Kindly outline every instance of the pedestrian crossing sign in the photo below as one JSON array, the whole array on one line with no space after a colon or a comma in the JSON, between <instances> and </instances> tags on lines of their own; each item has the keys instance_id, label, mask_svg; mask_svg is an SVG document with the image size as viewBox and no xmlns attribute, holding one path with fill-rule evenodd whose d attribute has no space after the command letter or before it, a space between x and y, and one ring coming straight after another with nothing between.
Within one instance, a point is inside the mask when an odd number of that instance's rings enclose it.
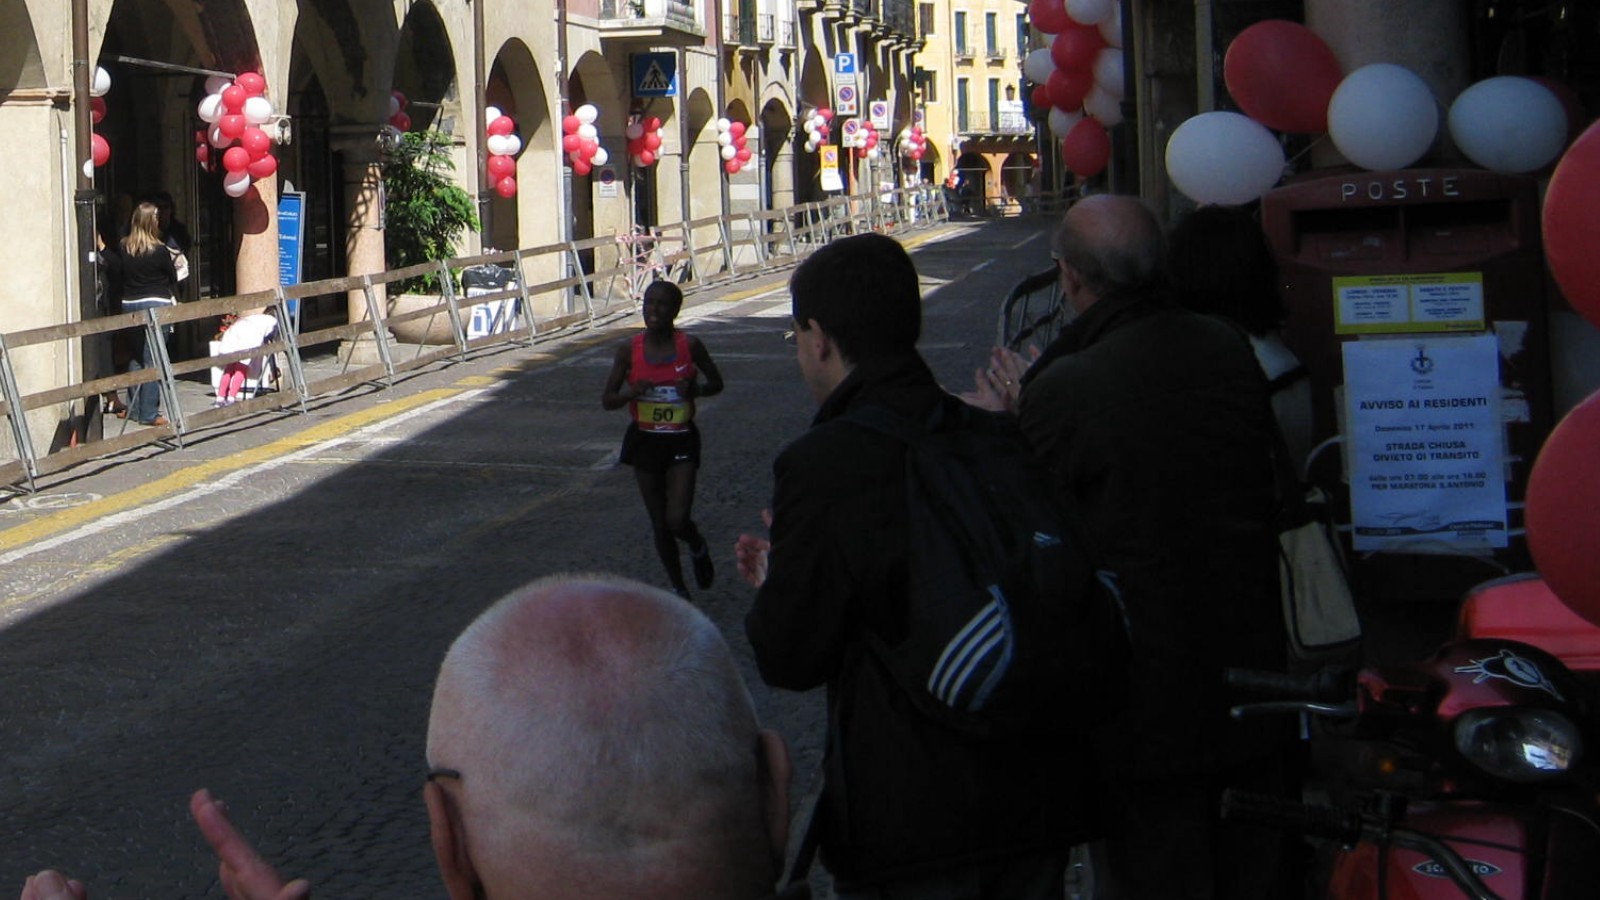
<instances>
[{"instance_id":1,"label":"pedestrian crossing sign","mask_svg":"<svg viewBox=\"0 0 1600 900\"><path fill-rule=\"evenodd\" d=\"M671 52L643 52L632 54L631 59L633 93L634 97L668 97L676 95L676 55Z\"/></svg>"}]
</instances>

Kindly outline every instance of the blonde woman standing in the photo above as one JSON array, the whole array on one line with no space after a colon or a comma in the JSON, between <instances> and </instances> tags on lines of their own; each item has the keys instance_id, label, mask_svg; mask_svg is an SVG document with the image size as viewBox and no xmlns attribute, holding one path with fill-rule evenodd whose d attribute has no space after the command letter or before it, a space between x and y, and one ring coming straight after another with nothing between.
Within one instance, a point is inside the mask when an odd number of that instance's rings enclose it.
<instances>
[{"instance_id":1,"label":"blonde woman standing","mask_svg":"<svg viewBox=\"0 0 1600 900\"><path fill-rule=\"evenodd\" d=\"M106 252L106 261L114 298L119 298L122 312L136 311L174 304L178 278L172 252L162 238L157 207L150 202L138 204L132 215L128 234ZM161 395L156 383L143 383L131 388L128 415L141 424L155 426L169 424L160 409ZM146 328L128 329L131 357L128 370L133 371L153 368L154 360Z\"/></svg>"}]
</instances>

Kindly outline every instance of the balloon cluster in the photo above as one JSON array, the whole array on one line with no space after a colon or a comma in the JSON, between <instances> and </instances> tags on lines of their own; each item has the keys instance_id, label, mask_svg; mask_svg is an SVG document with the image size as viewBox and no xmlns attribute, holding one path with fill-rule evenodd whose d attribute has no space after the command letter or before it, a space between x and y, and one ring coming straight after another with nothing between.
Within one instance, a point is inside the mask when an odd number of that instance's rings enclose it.
<instances>
[{"instance_id":1,"label":"balloon cluster","mask_svg":"<svg viewBox=\"0 0 1600 900\"><path fill-rule=\"evenodd\" d=\"M717 141L725 172L730 175L737 174L751 159L753 152L746 147L746 137L747 127L746 123L719 117L716 123L717 131Z\"/></svg>"},{"instance_id":2,"label":"balloon cluster","mask_svg":"<svg viewBox=\"0 0 1600 900\"><path fill-rule=\"evenodd\" d=\"M802 122L802 127L807 136L804 147L805 151L813 153L817 152L821 145L827 142L830 135L830 124L834 116L833 110L825 107L820 107L812 110Z\"/></svg>"},{"instance_id":3,"label":"balloon cluster","mask_svg":"<svg viewBox=\"0 0 1600 900\"><path fill-rule=\"evenodd\" d=\"M223 76L211 76L206 83L207 96L200 101L197 112L200 118L210 125L207 135L209 146L221 152L221 162L224 170L223 189L231 198L242 198L249 192L254 181L270 177L276 173L278 164L271 152L273 140L260 126L271 120L275 111L272 102L266 97L267 83L260 73L246 72L231 81ZM208 171L212 170L210 154L201 160L197 152L197 160Z\"/></svg>"},{"instance_id":4,"label":"balloon cluster","mask_svg":"<svg viewBox=\"0 0 1600 900\"><path fill-rule=\"evenodd\" d=\"M515 157L523 147L521 139L516 133L516 121L496 107L490 106L485 109L486 129L485 146L488 154L486 164L490 181L499 197L508 198L515 196L517 190Z\"/></svg>"},{"instance_id":5,"label":"balloon cluster","mask_svg":"<svg viewBox=\"0 0 1600 900\"><path fill-rule=\"evenodd\" d=\"M1046 119L1052 133L1062 141L1062 160L1077 176L1088 177L1101 173L1110 159L1110 140L1106 130L1122 122L1121 102L1125 91L1121 8L1117 0L1030 0L1029 14L1035 29L1055 36L1049 48L1032 51L1023 61L1024 75L1034 86L1031 98L1034 108L1050 110Z\"/></svg>"},{"instance_id":6,"label":"balloon cluster","mask_svg":"<svg viewBox=\"0 0 1600 900\"><path fill-rule=\"evenodd\" d=\"M398 90L392 90L388 110L389 114L387 123L398 131L404 133L411 129L412 121L410 115L405 111L408 104L408 99L404 93Z\"/></svg>"},{"instance_id":7,"label":"balloon cluster","mask_svg":"<svg viewBox=\"0 0 1600 900\"><path fill-rule=\"evenodd\" d=\"M594 124L599 114L595 106L585 103L562 119L563 136L562 145L574 174L582 176L590 174L594 166L604 165L610 157L599 143L598 130Z\"/></svg>"},{"instance_id":8,"label":"balloon cluster","mask_svg":"<svg viewBox=\"0 0 1600 900\"><path fill-rule=\"evenodd\" d=\"M110 75L102 68L96 67L90 88L90 115L92 123L99 125L109 109L103 96L109 91L111 84ZM93 169L105 165L111 157L111 148L108 141L98 133L93 133L91 137L91 158L83 163L85 177L93 178Z\"/></svg>"},{"instance_id":9,"label":"balloon cluster","mask_svg":"<svg viewBox=\"0 0 1600 900\"><path fill-rule=\"evenodd\" d=\"M920 161L925 154L927 140L921 126L913 125L903 132L898 144L900 154L914 160Z\"/></svg>"},{"instance_id":10,"label":"balloon cluster","mask_svg":"<svg viewBox=\"0 0 1600 900\"><path fill-rule=\"evenodd\" d=\"M875 160L881 156L878 147L880 139L876 126L868 119L861 119L859 126L860 130L859 145L867 158Z\"/></svg>"},{"instance_id":11,"label":"balloon cluster","mask_svg":"<svg viewBox=\"0 0 1600 900\"><path fill-rule=\"evenodd\" d=\"M656 162L662 142L661 131L663 124L661 118L654 116L638 116L628 125L625 133L628 141L627 149L634 165L640 168L648 167Z\"/></svg>"}]
</instances>

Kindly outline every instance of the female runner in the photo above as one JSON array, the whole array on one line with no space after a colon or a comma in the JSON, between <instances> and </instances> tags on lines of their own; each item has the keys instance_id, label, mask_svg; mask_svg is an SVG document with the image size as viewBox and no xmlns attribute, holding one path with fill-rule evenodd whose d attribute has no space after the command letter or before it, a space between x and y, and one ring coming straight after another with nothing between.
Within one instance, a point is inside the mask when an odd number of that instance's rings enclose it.
<instances>
[{"instance_id":1,"label":"female runner","mask_svg":"<svg viewBox=\"0 0 1600 900\"><path fill-rule=\"evenodd\" d=\"M617 348L601 401L607 411L628 405L632 420L623 439L620 461L633 467L652 527L655 547L675 592L688 599L677 542L684 541L690 548L696 585L703 589L712 585L715 572L708 546L691 517L700 452L700 435L693 421L696 397L717 395L724 388L722 377L701 341L673 327L684 298L679 288L668 281L655 281L643 294L642 315L647 329Z\"/></svg>"}]
</instances>

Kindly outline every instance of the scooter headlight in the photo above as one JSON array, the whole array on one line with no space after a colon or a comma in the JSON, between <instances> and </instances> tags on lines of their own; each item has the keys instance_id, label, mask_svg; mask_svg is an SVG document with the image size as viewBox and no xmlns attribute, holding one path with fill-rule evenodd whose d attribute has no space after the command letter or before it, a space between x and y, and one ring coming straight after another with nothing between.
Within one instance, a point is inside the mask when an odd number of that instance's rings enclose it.
<instances>
[{"instance_id":1,"label":"scooter headlight","mask_svg":"<svg viewBox=\"0 0 1600 900\"><path fill-rule=\"evenodd\" d=\"M1484 772L1501 779L1521 783L1531 783L1562 777L1576 764L1582 753L1582 742L1579 729L1568 717L1557 711L1522 707L1501 707L1468 711L1458 719L1454 727L1455 745L1462 756Z\"/></svg>"}]
</instances>

